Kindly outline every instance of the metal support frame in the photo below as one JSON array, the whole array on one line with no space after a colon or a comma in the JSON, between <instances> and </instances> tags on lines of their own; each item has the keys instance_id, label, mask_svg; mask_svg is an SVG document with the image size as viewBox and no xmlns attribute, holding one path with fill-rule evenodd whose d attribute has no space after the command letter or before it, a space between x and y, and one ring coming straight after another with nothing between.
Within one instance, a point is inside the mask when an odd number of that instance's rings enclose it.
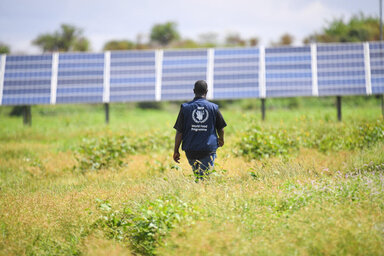
<instances>
[{"instance_id":1,"label":"metal support frame","mask_svg":"<svg viewBox=\"0 0 384 256\"><path fill-rule=\"evenodd\" d=\"M110 51L106 51L104 54L104 67L103 92L103 102L105 103L109 103L110 101L110 67L111 53Z\"/></svg>"},{"instance_id":2,"label":"metal support frame","mask_svg":"<svg viewBox=\"0 0 384 256\"><path fill-rule=\"evenodd\" d=\"M26 105L24 106L23 107L23 124L26 125L31 126L32 124L32 120L31 107L30 105Z\"/></svg>"},{"instance_id":3,"label":"metal support frame","mask_svg":"<svg viewBox=\"0 0 384 256\"><path fill-rule=\"evenodd\" d=\"M311 61L312 79L312 95L315 96L319 96L318 85L318 80L317 61L317 45L315 44L311 44Z\"/></svg>"},{"instance_id":4,"label":"metal support frame","mask_svg":"<svg viewBox=\"0 0 384 256\"><path fill-rule=\"evenodd\" d=\"M365 73L366 91L367 95L371 95L372 93L371 76L370 57L370 51L369 44L370 43L366 42L364 44L364 63Z\"/></svg>"},{"instance_id":5,"label":"metal support frame","mask_svg":"<svg viewBox=\"0 0 384 256\"><path fill-rule=\"evenodd\" d=\"M155 93L155 100L157 101L161 101L162 82L162 77L163 59L163 50L156 50L155 55L155 70L156 74Z\"/></svg>"},{"instance_id":6,"label":"metal support frame","mask_svg":"<svg viewBox=\"0 0 384 256\"><path fill-rule=\"evenodd\" d=\"M5 68L6 60L6 56L7 55L3 54L1 56L0 74L0 105L2 105L3 91L4 80Z\"/></svg>"},{"instance_id":7,"label":"metal support frame","mask_svg":"<svg viewBox=\"0 0 384 256\"><path fill-rule=\"evenodd\" d=\"M206 80L208 85L208 89L207 98L209 99L213 99L214 93L214 50L215 49L211 48L207 50L207 65Z\"/></svg>"},{"instance_id":8,"label":"metal support frame","mask_svg":"<svg viewBox=\"0 0 384 256\"><path fill-rule=\"evenodd\" d=\"M259 97L262 98L266 98L266 81L265 62L265 50L264 46L260 46L259 49Z\"/></svg>"},{"instance_id":9,"label":"metal support frame","mask_svg":"<svg viewBox=\"0 0 384 256\"><path fill-rule=\"evenodd\" d=\"M338 121L342 121L342 97L340 96L336 96L336 100L337 114Z\"/></svg>"},{"instance_id":10,"label":"metal support frame","mask_svg":"<svg viewBox=\"0 0 384 256\"><path fill-rule=\"evenodd\" d=\"M51 79L51 91L50 100L50 104L56 104L57 94L57 90L58 72L59 54L60 53L53 53L52 56L52 60Z\"/></svg>"}]
</instances>

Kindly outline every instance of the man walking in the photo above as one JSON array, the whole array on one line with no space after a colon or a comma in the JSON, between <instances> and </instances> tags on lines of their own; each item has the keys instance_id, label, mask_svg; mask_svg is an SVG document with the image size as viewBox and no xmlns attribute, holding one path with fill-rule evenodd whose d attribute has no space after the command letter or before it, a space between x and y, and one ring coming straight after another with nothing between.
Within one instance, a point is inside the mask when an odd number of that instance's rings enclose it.
<instances>
[{"instance_id":1,"label":"man walking","mask_svg":"<svg viewBox=\"0 0 384 256\"><path fill-rule=\"evenodd\" d=\"M195 98L190 102L182 104L177 120L174 126L176 130L175 142L173 158L175 162L179 163L180 157L179 148L182 141L182 148L185 152L190 165L191 165L194 173L200 179L209 174L209 169L213 167L217 148L224 145L224 127L227 125L220 112L217 105L206 100L207 91L207 83L203 80L198 80L194 86L194 90Z\"/></svg>"}]
</instances>

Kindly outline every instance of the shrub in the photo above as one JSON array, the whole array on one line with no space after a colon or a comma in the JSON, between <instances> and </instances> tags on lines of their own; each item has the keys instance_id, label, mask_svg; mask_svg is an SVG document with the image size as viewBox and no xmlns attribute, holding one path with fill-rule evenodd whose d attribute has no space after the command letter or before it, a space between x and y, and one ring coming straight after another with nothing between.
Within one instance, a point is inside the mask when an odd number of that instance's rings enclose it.
<instances>
[{"instance_id":1,"label":"shrub","mask_svg":"<svg viewBox=\"0 0 384 256\"><path fill-rule=\"evenodd\" d=\"M154 255L157 246L161 245L164 239L174 227L181 224L186 225L192 224L198 215L195 208L175 197L170 196L163 198L159 198L153 201L148 201L135 207L126 207L120 211L112 209L111 205L106 201L98 200L99 204L99 208L103 215L95 222L94 226L103 230L108 238L124 242L128 242L136 253L147 255Z\"/></svg>"},{"instance_id":2,"label":"shrub","mask_svg":"<svg viewBox=\"0 0 384 256\"><path fill-rule=\"evenodd\" d=\"M295 138L291 137L286 130L279 130L281 129L271 131L269 130L267 131L257 126L252 129L248 131L246 135L241 139L240 146L240 153L247 156L254 158L259 159L266 157L274 156L279 155L284 155L293 149L297 149L298 144Z\"/></svg>"},{"instance_id":3,"label":"shrub","mask_svg":"<svg viewBox=\"0 0 384 256\"><path fill-rule=\"evenodd\" d=\"M357 124L341 124L337 125L327 124L312 126L303 124L304 128L291 127L288 131L280 128L266 130L256 126L247 130L245 135L238 144L240 154L252 158L259 159L272 156L285 155L295 151L300 147L309 148L313 148L323 152L361 149L365 147L369 147L380 141L384 141L384 122L380 120L375 121L377 122Z\"/></svg>"},{"instance_id":4,"label":"shrub","mask_svg":"<svg viewBox=\"0 0 384 256\"><path fill-rule=\"evenodd\" d=\"M77 151L76 158L79 163L79 168L84 171L87 170L97 170L110 167L112 166L117 167L123 165L123 159L127 153L130 153L134 151L133 147L130 146L126 137L120 136L121 137L109 138L109 137L98 139L95 138L91 139L83 139L83 143Z\"/></svg>"}]
</instances>

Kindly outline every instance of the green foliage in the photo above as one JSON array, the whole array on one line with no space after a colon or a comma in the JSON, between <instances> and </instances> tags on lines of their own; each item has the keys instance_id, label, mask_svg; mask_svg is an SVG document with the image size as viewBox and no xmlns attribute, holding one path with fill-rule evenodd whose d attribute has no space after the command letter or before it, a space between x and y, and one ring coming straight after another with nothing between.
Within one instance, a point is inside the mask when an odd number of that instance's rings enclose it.
<instances>
[{"instance_id":1,"label":"green foliage","mask_svg":"<svg viewBox=\"0 0 384 256\"><path fill-rule=\"evenodd\" d=\"M9 46L0 42L0 54L8 54L10 53L10 49Z\"/></svg>"},{"instance_id":2,"label":"green foliage","mask_svg":"<svg viewBox=\"0 0 384 256\"><path fill-rule=\"evenodd\" d=\"M76 151L75 157L78 162L78 168L83 171L91 170L91 171L109 168L110 167L118 168L124 164L124 160L129 154L142 153L149 151L155 151L161 149L169 149L171 146L171 136L152 134L152 135L136 137L118 136L99 138L83 139L82 143Z\"/></svg>"},{"instance_id":3,"label":"green foliage","mask_svg":"<svg viewBox=\"0 0 384 256\"><path fill-rule=\"evenodd\" d=\"M350 124L341 124L337 126L324 123L315 126L307 125L306 129L295 127L290 127L288 131L280 128L276 129L267 129L256 126L249 129L238 144L240 154L253 158L259 159L272 156L286 155L297 150L301 147L317 149L322 152L345 150L351 150L360 149L371 146L380 141L384 141L384 124L382 120L378 120L375 122L370 122Z\"/></svg>"},{"instance_id":4,"label":"green foliage","mask_svg":"<svg viewBox=\"0 0 384 256\"><path fill-rule=\"evenodd\" d=\"M275 156L288 154L291 150L298 148L298 144L296 140L285 130L266 130L257 126L248 131L247 135L243 137L239 146L240 146L241 154L246 155L250 155L258 159L265 157Z\"/></svg>"},{"instance_id":5,"label":"green foliage","mask_svg":"<svg viewBox=\"0 0 384 256\"><path fill-rule=\"evenodd\" d=\"M195 208L176 197L170 196L151 201L147 201L134 207L125 207L121 210L113 210L108 201L98 200L98 207L103 215L95 222L94 226L103 229L108 238L128 243L136 253L147 255L154 255L157 246L161 245L164 239L172 229L179 225L191 225L198 216L198 212Z\"/></svg>"},{"instance_id":6,"label":"green foliage","mask_svg":"<svg viewBox=\"0 0 384 256\"><path fill-rule=\"evenodd\" d=\"M84 171L87 170L97 170L106 168L111 167L117 167L122 166L123 162L123 158L129 153L131 153L135 150L130 146L126 137L123 136L119 137L109 138L109 137L98 139L95 138L91 139L83 139L83 144L79 147L77 151L76 158L79 163L79 168Z\"/></svg>"},{"instance_id":7,"label":"green foliage","mask_svg":"<svg viewBox=\"0 0 384 256\"><path fill-rule=\"evenodd\" d=\"M311 41L320 42L353 42L372 41L376 41L380 39L379 37L380 33L379 26L379 19L377 18L361 14L352 16L350 20L346 22L342 19L335 19L328 24L323 30L322 32L313 34L304 39L304 43L310 43Z\"/></svg>"},{"instance_id":8,"label":"green foliage","mask_svg":"<svg viewBox=\"0 0 384 256\"><path fill-rule=\"evenodd\" d=\"M109 41L104 45L103 49L104 51L111 50L128 50L135 49L135 43L132 42L128 40L111 40L113 41Z\"/></svg>"},{"instance_id":9,"label":"green foliage","mask_svg":"<svg viewBox=\"0 0 384 256\"><path fill-rule=\"evenodd\" d=\"M48 34L50 33L40 35L31 43L41 48L44 52L61 51L67 52L65 51L85 51L89 50L89 41L83 35L82 30L71 25L65 24L61 24L60 30L56 31L52 34Z\"/></svg>"},{"instance_id":10,"label":"green foliage","mask_svg":"<svg viewBox=\"0 0 384 256\"><path fill-rule=\"evenodd\" d=\"M171 41L178 40L180 37L179 33L177 30L177 24L174 22L167 22L163 24L157 24L153 26L151 30L150 37L151 41L157 42L164 46L168 45Z\"/></svg>"}]
</instances>

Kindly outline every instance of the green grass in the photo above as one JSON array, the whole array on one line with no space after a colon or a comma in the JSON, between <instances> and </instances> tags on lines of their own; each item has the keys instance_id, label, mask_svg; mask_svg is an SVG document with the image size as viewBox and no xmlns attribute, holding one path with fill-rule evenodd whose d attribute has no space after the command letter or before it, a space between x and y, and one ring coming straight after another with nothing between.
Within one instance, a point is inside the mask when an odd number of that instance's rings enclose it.
<instances>
[{"instance_id":1,"label":"green grass","mask_svg":"<svg viewBox=\"0 0 384 256\"><path fill-rule=\"evenodd\" d=\"M179 166L172 161L173 126L180 104L163 104L160 109L137 109L134 104L111 104L110 124L105 126L103 107L99 105L32 106L32 127L23 127L21 117L8 117L9 107L0 107L0 255L125 255L129 254L190 255L381 255L384 249L384 146L380 103L378 99L359 97L343 97L343 123L337 123L334 98L316 98L275 99L267 101L267 121L261 122L260 103L257 99L218 103L227 122L225 147L219 150L215 170L208 181L196 183L184 155ZM245 143L249 143L250 153L244 154ZM295 144L286 143L292 137ZM260 137L253 136L260 131Z\"/></svg>"}]
</instances>

